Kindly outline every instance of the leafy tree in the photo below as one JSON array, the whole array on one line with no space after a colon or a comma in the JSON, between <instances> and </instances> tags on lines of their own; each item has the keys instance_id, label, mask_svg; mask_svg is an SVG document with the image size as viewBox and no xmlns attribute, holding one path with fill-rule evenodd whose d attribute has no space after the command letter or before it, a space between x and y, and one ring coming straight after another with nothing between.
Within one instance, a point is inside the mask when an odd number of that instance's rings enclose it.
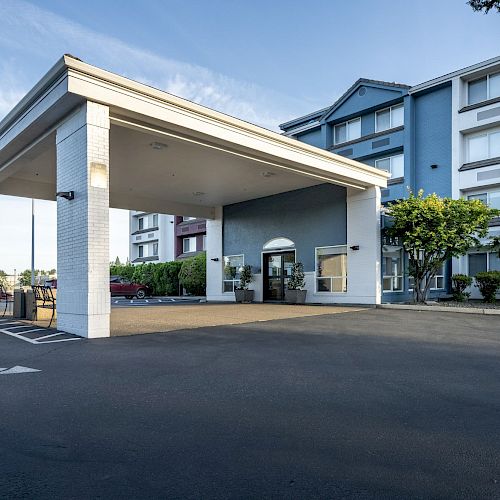
<instances>
[{"instance_id":1,"label":"leafy tree","mask_svg":"<svg viewBox=\"0 0 500 500\"><path fill-rule=\"evenodd\" d=\"M7 274L5 271L1 270L0 271L0 285L5 287L7 282Z\"/></svg>"},{"instance_id":2,"label":"leafy tree","mask_svg":"<svg viewBox=\"0 0 500 500\"><path fill-rule=\"evenodd\" d=\"M26 287L31 285L31 271L30 269L26 269L20 273L18 278L19 284L22 287ZM37 274L35 270L35 275Z\"/></svg>"},{"instance_id":3,"label":"leafy tree","mask_svg":"<svg viewBox=\"0 0 500 500\"><path fill-rule=\"evenodd\" d=\"M206 254L204 252L183 261L179 275L179 279L181 284L189 294L196 295L204 295L206 292Z\"/></svg>"},{"instance_id":4,"label":"leafy tree","mask_svg":"<svg viewBox=\"0 0 500 500\"><path fill-rule=\"evenodd\" d=\"M389 236L399 238L409 257L409 273L415 280L414 291L416 302L425 302L434 276L450 258L464 255L472 248L480 245L480 238L484 238L488 232L488 224L492 217L500 214L499 210L489 208L479 200L473 200L441 198L434 194L423 197L423 190L415 196L412 192L409 197L389 204L389 214L393 217L394 225L386 230Z\"/></svg>"},{"instance_id":5,"label":"leafy tree","mask_svg":"<svg viewBox=\"0 0 500 500\"><path fill-rule=\"evenodd\" d=\"M498 12L500 12L500 0L470 0L466 3L471 6L474 11L479 12L483 11L486 15L490 10L494 9Z\"/></svg>"}]
</instances>

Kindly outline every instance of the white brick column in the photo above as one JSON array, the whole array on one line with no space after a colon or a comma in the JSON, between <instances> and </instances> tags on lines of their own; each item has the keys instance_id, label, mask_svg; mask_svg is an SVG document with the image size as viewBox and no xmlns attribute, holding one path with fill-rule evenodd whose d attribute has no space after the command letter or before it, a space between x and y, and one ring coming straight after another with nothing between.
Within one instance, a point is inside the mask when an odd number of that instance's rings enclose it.
<instances>
[{"instance_id":1,"label":"white brick column","mask_svg":"<svg viewBox=\"0 0 500 500\"><path fill-rule=\"evenodd\" d=\"M106 337L110 335L109 243L109 107L87 101L78 112L67 120L58 128L56 137L57 159L57 191L74 191L74 200L68 200L58 197L57 202L57 255L58 259L57 322L58 329L89 338Z\"/></svg>"},{"instance_id":2,"label":"white brick column","mask_svg":"<svg viewBox=\"0 0 500 500\"><path fill-rule=\"evenodd\" d=\"M381 234L380 211L381 203L380 190L377 186L361 192L353 189L348 189L347 196L347 281L348 294L350 303L371 304L379 304L381 300ZM352 250L350 247L359 245L359 250Z\"/></svg>"},{"instance_id":3,"label":"white brick column","mask_svg":"<svg viewBox=\"0 0 500 500\"><path fill-rule=\"evenodd\" d=\"M207 290L206 288L207 301L215 301L234 300L234 294L231 298L222 293L223 273L223 207L215 207L215 219L206 221L206 244L207 270ZM211 259L217 259L216 261Z\"/></svg>"}]
</instances>

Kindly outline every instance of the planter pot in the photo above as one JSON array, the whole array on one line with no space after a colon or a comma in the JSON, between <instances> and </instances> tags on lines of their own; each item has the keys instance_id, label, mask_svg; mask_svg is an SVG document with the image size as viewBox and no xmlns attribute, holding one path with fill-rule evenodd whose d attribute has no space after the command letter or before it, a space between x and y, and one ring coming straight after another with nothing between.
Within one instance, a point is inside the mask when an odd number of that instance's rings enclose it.
<instances>
[{"instance_id":1,"label":"planter pot","mask_svg":"<svg viewBox=\"0 0 500 500\"><path fill-rule=\"evenodd\" d=\"M290 304L304 304L306 299L307 290L286 290L285 295L285 301Z\"/></svg>"},{"instance_id":2,"label":"planter pot","mask_svg":"<svg viewBox=\"0 0 500 500\"><path fill-rule=\"evenodd\" d=\"M235 301L238 303L250 303L253 301L254 295L254 291L252 290L235 290Z\"/></svg>"}]
</instances>

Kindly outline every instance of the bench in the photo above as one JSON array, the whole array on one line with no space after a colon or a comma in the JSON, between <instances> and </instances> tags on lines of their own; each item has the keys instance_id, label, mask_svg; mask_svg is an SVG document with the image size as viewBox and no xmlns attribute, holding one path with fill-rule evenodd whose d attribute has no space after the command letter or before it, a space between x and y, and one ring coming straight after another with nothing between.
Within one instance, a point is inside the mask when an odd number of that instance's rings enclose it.
<instances>
[{"instance_id":1,"label":"bench","mask_svg":"<svg viewBox=\"0 0 500 500\"><path fill-rule=\"evenodd\" d=\"M33 285L32 288L35 298L35 302L34 313L35 321L37 318L37 312L38 308L50 309L52 310L52 314L48 327L49 329L54 317L56 306L56 300L53 294L51 287L38 285ZM43 303L40 305L39 303Z\"/></svg>"},{"instance_id":2,"label":"bench","mask_svg":"<svg viewBox=\"0 0 500 500\"><path fill-rule=\"evenodd\" d=\"M2 315L1 317L4 318L6 314L9 302L13 302L13 298L12 297L7 291L5 287L1 284L0 285L0 298L4 298L5 300L5 304ZM11 298L11 300L9 300L9 295Z\"/></svg>"}]
</instances>

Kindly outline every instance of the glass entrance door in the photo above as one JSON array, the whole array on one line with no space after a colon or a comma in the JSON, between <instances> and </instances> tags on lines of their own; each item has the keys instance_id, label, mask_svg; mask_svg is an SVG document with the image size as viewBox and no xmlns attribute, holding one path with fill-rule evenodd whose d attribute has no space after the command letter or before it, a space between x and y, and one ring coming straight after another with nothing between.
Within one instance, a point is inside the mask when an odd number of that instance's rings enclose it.
<instances>
[{"instance_id":1,"label":"glass entrance door","mask_svg":"<svg viewBox=\"0 0 500 500\"><path fill-rule=\"evenodd\" d=\"M283 252L279 253L274 253L264 254L264 264L263 268L264 272L264 281L263 285L264 289L264 301L283 301L285 297L285 292L286 286L291 274L292 265L295 261L295 256L294 252Z\"/></svg>"}]
</instances>

